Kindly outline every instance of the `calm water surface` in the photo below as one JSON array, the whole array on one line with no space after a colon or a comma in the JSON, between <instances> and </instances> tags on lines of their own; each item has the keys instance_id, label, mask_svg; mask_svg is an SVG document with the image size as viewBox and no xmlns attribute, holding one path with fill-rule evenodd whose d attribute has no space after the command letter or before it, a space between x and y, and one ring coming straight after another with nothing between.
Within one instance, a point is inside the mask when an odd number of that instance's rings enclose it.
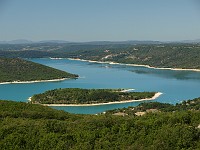
<instances>
[{"instance_id":1,"label":"calm water surface","mask_svg":"<svg viewBox=\"0 0 200 150\"><path fill-rule=\"evenodd\" d=\"M135 67L123 65L118 65L102 64L85 62L65 59L58 60L46 59L29 59L32 61L73 73L78 74L81 78L74 80L76 79L67 80L59 82L46 82L42 83L20 84L14 84L0 85L0 99L20 101L27 102L28 97L38 93L57 88L131 88L137 91L158 91L163 93L156 101L170 103L172 104L179 103L183 100L194 99L192 98L200 97L200 92L199 88L200 82L200 72L184 71L161 70L157 69L151 69L143 67ZM132 102L130 103L120 104L104 105L100 106L66 107L52 107L54 108L64 110L73 113L89 114L93 114L101 112L112 109L138 105L141 102Z\"/></svg>"}]
</instances>

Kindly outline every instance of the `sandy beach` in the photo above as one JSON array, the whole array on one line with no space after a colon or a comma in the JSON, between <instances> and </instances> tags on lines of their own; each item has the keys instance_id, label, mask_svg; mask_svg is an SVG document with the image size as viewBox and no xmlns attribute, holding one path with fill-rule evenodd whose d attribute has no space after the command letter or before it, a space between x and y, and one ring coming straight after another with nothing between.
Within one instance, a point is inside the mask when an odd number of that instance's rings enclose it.
<instances>
[{"instance_id":1,"label":"sandy beach","mask_svg":"<svg viewBox=\"0 0 200 150\"><path fill-rule=\"evenodd\" d=\"M148 65L132 64L127 64L114 62L104 61L106 62L98 61L94 61L81 59L77 58L78 59L68 58L66 59L73 60L84 61L96 63L103 63L112 64L125 65L129 66L144 67L154 69L168 70L183 71L192 71L199 72L200 70L200 69L189 69L175 68L164 68L160 67L162 68L157 67L153 67Z\"/></svg>"},{"instance_id":2,"label":"sandy beach","mask_svg":"<svg viewBox=\"0 0 200 150\"><path fill-rule=\"evenodd\" d=\"M151 98L142 99L136 100L131 100L119 101L113 102L103 103L89 104L42 104L40 105L47 106L95 106L102 105L117 104L124 103L137 102L150 100L154 100L159 97L159 96L163 94L164 93L158 92ZM30 96L28 100L31 101L31 97Z\"/></svg>"},{"instance_id":3,"label":"sandy beach","mask_svg":"<svg viewBox=\"0 0 200 150\"><path fill-rule=\"evenodd\" d=\"M28 81L20 81L6 82L1 82L0 84L21 84L32 83L45 82L54 82L61 81L69 79L70 78L61 78L63 79L58 79L46 80L42 80Z\"/></svg>"}]
</instances>

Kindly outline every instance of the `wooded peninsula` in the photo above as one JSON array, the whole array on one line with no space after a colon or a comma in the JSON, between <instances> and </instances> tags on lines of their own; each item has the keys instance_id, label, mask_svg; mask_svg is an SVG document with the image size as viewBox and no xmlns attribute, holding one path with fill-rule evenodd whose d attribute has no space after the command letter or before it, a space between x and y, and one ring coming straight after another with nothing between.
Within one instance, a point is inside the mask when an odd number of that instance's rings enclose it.
<instances>
[{"instance_id":1,"label":"wooded peninsula","mask_svg":"<svg viewBox=\"0 0 200 150\"><path fill-rule=\"evenodd\" d=\"M79 76L77 75L68 73L51 67L45 66L44 65L28 61L23 59L15 58L0 58L0 83L9 82L14 82L33 81L37 81L50 80L59 79L72 78L76 78Z\"/></svg>"},{"instance_id":2,"label":"wooded peninsula","mask_svg":"<svg viewBox=\"0 0 200 150\"><path fill-rule=\"evenodd\" d=\"M37 94L32 96L31 99L31 103L48 104L96 104L101 103L118 102L130 100L139 100L144 99L142 100L149 99L150 99L157 93L153 92L126 92L122 91L125 89L90 89L70 88L66 88L64 89L56 89L47 91L41 94Z\"/></svg>"}]
</instances>

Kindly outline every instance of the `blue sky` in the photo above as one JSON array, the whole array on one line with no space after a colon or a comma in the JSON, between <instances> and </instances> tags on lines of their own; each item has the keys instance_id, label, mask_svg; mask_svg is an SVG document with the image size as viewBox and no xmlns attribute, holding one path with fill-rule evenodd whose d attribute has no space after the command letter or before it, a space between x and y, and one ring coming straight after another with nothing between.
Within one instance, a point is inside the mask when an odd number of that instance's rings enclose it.
<instances>
[{"instance_id":1,"label":"blue sky","mask_svg":"<svg viewBox=\"0 0 200 150\"><path fill-rule=\"evenodd\" d=\"M56 40L79 41L112 41L135 40L158 40L163 41L186 40L200 39L200 4L199 0L0 0L0 41L5 40L26 39L35 41L44 40Z\"/></svg>"}]
</instances>

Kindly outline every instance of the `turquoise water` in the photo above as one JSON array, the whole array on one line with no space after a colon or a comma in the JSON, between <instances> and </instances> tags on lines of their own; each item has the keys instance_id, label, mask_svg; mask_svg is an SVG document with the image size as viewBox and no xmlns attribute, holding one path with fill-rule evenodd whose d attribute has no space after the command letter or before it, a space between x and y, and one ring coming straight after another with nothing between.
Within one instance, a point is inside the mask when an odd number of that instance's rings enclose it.
<instances>
[{"instance_id":1,"label":"turquoise water","mask_svg":"<svg viewBox=\"0 0 200 150\"><path fill-rule=\"evenodd\" d=\"M57 82L32 83L30 84L12 84L0 85L0 99L20 101L27 102L28 97L38 93L57 88L70 88L74 87L81 88L129 88L134 89L137 91L158 91L163 93L156 101L169 103L174 104L179 103L183 100L194 99L192 98L200 97L200 92L199 88L200 82L200 72L184 71L161 70L142 67L135 67L123 65L118 65L102 64L85 62L65 59L58 60L46 59L29 59L29 60L49 66L66 71L77 74L81 77L78 79L73 79ZM133 102L129 103L121 104L116 104L97 106L90 106L62 107L54 107L52 108L64 110L72 113L89 114L94 114L106 111L112 109L138 105L141 102Z\"/></svg>"}]
</instances>

